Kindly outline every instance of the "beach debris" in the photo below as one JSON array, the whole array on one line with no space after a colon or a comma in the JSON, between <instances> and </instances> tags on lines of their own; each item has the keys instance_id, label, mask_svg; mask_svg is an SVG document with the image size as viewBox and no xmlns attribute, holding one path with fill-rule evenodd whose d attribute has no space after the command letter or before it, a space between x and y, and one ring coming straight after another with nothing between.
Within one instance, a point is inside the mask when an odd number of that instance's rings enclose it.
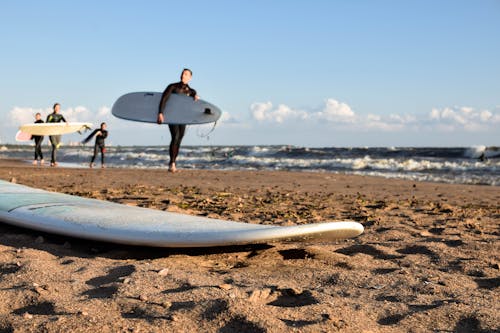
<instances>
[{"instance_id":1,"label":"beach debris","mask_svg":"<svg viewBox=\"0 0 500 333\"><path fill-rule=\"evenodd\" d=\"M149 301L148 300L148 297L145 295L141 294L139 297L139 300L145 302Z\"/></svg>"},{"instance_id":2,"label":"beach debris","mask_svg":"<svg viewBox=\"0 0 500 333\"><path fill-rule=\"evenodd\" d=\"M222 284L218 286L220 289L225 290L229 290L233 288L233 286L231 284L225 283L226 284Z\"/></svg>"},{"instance_id":3,"label":"beach debris","mask_svg":"<svg viewBox=\"0 0 500 333\"><path fill-rule=\"evenodd\" d=\"M270 296L272 292L273 291L269 288L264 288L266 289L256 289L251 292L248 299L249 299L249 301L258 303L259 302L266 302L266 301Z\"/></svg>"},{"instance_id":4,"label":"beach debris","mask_svg":"<svg viewBox=\"0 0 500 333\"><path fill-rule=\"evenodd\" d=\"M428 231L422 231L421 233L420 231L420 236L425 237L431 237L434 235Z\"/></svg>"},{"instance_id":5,"label":"beach debris","mask_svg":"<svg viewBox=\"0 0 500 333\"><path fill-rule=\"evenodd\" d=\"M23 318L25 319L29 319L28 320L33 318L33 315L28 312L26 312L23 314Z\"/></svg>"},{"instance_id":6,"label":"beach debris","mask_svg":"<svg viewBox=\"0 0 500 333\"><path fill-rule=\"evenodd\" d=\"M13 176L10 180L10 182L16 184L17 183L17 179L14 177Z\"/></svg>"},{"instance_id":7,"label":"beach debris","mask_svg":"<svg viewBox=\"0 0 500 333\"><path fill-rule=\"evenodd\" d=\"M168 268L164 268L159 271L158 272L159 275L162 276L167 276L169 272L169 269Z\"/></svg>"},{"instance_id":8,"label":"beach debris","mask_svg":"<svg viewBox=\"0 0 500 333\"><path fill-rule=\"evenodd\" d=\"M33 284L34 291L41 295L43 293L47 291L46 286L42 286L37 283L33 283L32 286Z\"/></svg>"}]
</instances>

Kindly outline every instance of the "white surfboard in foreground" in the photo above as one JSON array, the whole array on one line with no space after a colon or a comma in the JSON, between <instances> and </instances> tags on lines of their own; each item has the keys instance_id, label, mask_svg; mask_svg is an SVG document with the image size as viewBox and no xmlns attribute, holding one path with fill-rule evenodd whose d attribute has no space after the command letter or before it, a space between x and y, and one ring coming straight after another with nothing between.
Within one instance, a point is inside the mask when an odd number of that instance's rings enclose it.
<instances>
[{"instance_id":1,"label":"white surfboard in foreground","mask_svg":"<svg viewBox=\"0 0 500 333\"><path fill-rule=\"evenodd\" d=\"M137 207L132 207L94 199L90 199L36 189L0 180L0 222L57 234L94 240L124 244L163 247L204 247L255 244L276 241L289 241L330 240L350 238L360 235L363 231L363 226L355 221L331 222L292 226L276 226L253 224L201 217Z\"/></svg>"}]
</instances>

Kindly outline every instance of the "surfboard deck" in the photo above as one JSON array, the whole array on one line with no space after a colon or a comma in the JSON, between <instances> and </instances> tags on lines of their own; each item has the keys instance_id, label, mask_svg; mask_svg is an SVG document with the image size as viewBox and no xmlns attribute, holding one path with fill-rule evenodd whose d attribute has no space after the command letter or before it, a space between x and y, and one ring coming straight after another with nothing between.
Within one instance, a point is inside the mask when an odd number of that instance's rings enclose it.
<instances>
[{"instance_id":1,"label":"surfboard deck","mask_svg":"<svg viewBox=\"0 0 500 333\"><path fill-rule=\"evenodd\" d=\"M32 139L32 135L28 133L20 131L19 131L16 133L15 140L19 142L23 142L30 141Z\"/></svg>"},{"instance_id":2,"label":"surfboard deck","mask_svg":"<svg viewBox=\"0 0 500 333\"><path fill-rule=\"evenodd\" d=\"M68 123L62 122L58 123L33 123L21 125L19 128L20 131L26 133L33 135L60 135L83 131L92 127L92 123L80 122L70 122Z\"/></svg>"},{"instance_id":3,"label":"surfboard deck","mask_svg":"<svg viewBox=\"0 0 500 333\"><path fill-rule=\"evenodd\" d=\"M0 222L51 233L100 241L132 245L163 247L205 247L256 244L278 241L311 241L316 240L327 241L355 237L363 233L363 225L353 221L320 223L292 226L277 226L253 224L201 217L137 207L133 207L105 201L84 198L37 189L0 180Z\"/></svg>"},{"instance_id":4,"label":"surfboard deck","mask_svg":"<svg viewBox=\"0 0 500 333\"><path fill-rule=\"evenodd\" d=\"M165 106L164 112L164 124L202 124L214 122L218 120L222 113L218 107L206 101L202 100L194 101L193 97L177 94L171 94ZM162 92L134 92L123 95L116 100L112 107L112 114L116 117L132 121L152 123L157 123L158 110L160 101L162 96Z\"/></svg>"}]
</instances>

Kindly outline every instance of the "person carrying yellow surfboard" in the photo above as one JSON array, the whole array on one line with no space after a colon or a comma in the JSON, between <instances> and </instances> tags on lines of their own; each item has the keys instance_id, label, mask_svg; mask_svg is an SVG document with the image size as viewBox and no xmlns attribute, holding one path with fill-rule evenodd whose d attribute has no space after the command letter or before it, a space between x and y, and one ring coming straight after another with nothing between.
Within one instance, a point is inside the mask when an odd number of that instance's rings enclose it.
<instances>
[{"instance_id":1,"label":"person carrying yellow surfboard","mask_svg":"<svg viewBox=\"0 0 500 333\"><path fill-rule=\"evenodd\" d=\"M57 152L58 147L59 149L61 139L61 135L51 135L49 137L51 144L52 148L51 155L51 161L50 165L53 167L57 166L56 158ZM62 121L67 122L63 115L59 114L60 108L60 104L56 102L53 106L53 113L52 113L47 116L46 123L58 123Z\"/></svg>"}]
</instances>

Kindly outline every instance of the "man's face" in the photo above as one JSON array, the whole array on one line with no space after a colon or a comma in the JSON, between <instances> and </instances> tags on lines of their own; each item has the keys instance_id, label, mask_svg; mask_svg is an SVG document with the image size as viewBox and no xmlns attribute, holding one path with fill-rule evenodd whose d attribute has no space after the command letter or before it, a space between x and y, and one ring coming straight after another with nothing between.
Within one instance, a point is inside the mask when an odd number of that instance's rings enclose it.
<instances>
[{"instance_id":1,"label":"man's face","mask_svg":"<svg viewBox=\"0 0 500 333\"><path fill-rule=\"evenodd\" d=\"M191 72L187 71L189 70L184 70L181 77L181 81L185 84L186 84L190 81L192 77Z\"/></svg>"}]
</instances>

